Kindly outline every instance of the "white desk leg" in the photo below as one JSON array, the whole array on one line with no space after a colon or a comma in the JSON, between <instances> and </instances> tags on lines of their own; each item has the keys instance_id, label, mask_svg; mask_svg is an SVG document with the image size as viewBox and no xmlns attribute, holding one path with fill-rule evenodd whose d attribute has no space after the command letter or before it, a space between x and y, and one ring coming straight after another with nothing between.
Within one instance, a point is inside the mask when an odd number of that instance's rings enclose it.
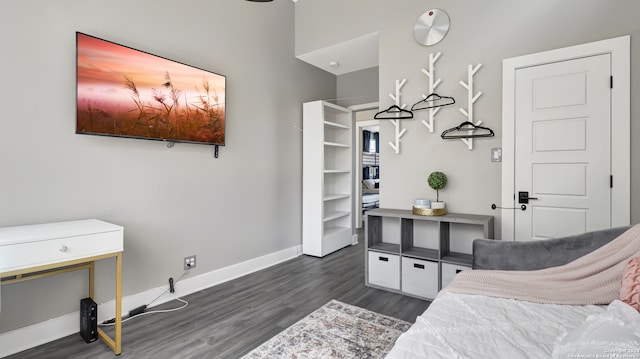
<instances>
[{"instance_id":1,"label":"white desk leg","mask_svg":"<svg viewBox=\"0 0 640 359\"><path fill-rule=\"evenodd\" d=\"M122 251L116 254L116 285L115 308L115 321L114 326L115 330L115 334L113 339L106 334L101 328L98 328L98 336L113 350L116 355L120 355L122 350L121 342L122 326Z\"/></svg>"}]
</instances>

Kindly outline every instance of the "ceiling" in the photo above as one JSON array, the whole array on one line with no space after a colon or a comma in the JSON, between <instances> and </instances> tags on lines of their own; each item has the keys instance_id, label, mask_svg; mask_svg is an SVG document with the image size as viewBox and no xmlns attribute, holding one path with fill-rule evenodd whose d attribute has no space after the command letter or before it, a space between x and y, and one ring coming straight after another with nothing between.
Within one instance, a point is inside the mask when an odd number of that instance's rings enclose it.
<instances>
[{"instance_id":1,"label":"ceiling","mask_svg":"<svg viewBox=\"0 0 640 359\"><path fill-rule=\"evenodd\" d=\"M297 56L299 59L333 74L338 75L378 66L378 33L372 33L357 38L306 53Z\"/></svg>"}]
</instances>

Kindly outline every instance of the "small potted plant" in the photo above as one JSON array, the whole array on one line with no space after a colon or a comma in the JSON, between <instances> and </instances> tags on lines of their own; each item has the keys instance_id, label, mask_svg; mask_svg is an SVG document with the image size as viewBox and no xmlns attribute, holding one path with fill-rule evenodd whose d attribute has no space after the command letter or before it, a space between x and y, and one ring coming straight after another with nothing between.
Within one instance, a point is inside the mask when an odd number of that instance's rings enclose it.
<instances>
[{"instance_id":1,"label":"small potted plant","mask_svg":"<svg viewBox=\"0 0 640 359\"><path fill-rule=\"evenodd\" d=\"M436 201L431 202L431 209L438 209L445 208L445 202L439 202L439 191L445 187L447 183L447 177L444 173L437 171L431 173L428 177L427 181L429 185L432 189L436 190Z\"/></svg>"}]
</instances>

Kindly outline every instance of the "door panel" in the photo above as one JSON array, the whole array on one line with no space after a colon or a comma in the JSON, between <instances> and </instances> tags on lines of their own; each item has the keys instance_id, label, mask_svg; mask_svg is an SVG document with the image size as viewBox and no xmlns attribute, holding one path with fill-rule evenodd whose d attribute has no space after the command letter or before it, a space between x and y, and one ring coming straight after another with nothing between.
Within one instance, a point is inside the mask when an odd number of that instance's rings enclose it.
<instances>
[{"instance_id":1,"label":"door panel","mask_svg":"<svg viewBox=\"0 0 640 359\"><path fill-rule=\"evenodd\" d=\"M557 238L581 233L586 231L586 210L582 209L551 207L543 207L537 206L532 209L535 224L536 224L535 232L538 239Z\"/></svg>"},{"instance_id":2,"label":"door panel","mask_svg":"<svg viewBox=\"0 0 640 359\"><path fill-rule=\"evenodd\" d=\"M586 128L587 122L585 118L577 119L565 119L542 121L533 123L533 148L534 152L554 151L580 151L586 150ZM571 133L571 137L566 135Z\"/></svg>"},{"instance_id":3,"label":"door panel","mask_svg":"<svg viewBox=\"0 0 640 359\"><path fill-rule=\"evenodd\" d=\"M611 190L608 185L611 171L611 119L609 78L610 74L610 54L604 54L519 69L515 73L515 190L529 192L530 200L525 211L518 211L515 215L515 240L525 240L551 238L611 227Z\"/></svg>"},{"instance_id":4,"label":"door panel","mask_svg":"<svg viewBox=\"0 0 640 359\"><path fill-rule=\"evenodd\" d=\"M586 73L575 73L564 75L556 75L544 78L538 78L533 81L534 107L535 110L542 110L547 109L562 108L570 106L586 105L586 95L585 91L587 79Z\"/></svg>"},{"instance_id":5,"label":"door panel","mask_svg":"<svg viewBox=\"0 0 640 359\"><path fill-rule=\"evenodd\" d=\"M552 164L533 164L532 168L533 176L533 193L536 195L550 195L573 196L586 196L586 173L587 167L583 164L572 164L554 163Z\"/></svg>"}]
</instances>

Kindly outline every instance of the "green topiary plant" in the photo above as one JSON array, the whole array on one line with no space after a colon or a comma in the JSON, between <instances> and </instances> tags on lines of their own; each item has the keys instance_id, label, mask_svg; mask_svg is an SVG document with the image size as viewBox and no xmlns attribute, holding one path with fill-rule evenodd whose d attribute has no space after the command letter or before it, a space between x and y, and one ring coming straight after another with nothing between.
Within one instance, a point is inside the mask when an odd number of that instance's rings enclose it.
<instances>
[{"instance_id":1,"label":"green topiary plant","mask_svg":"<svg viewBox=\"0 0 640 359\"><path fill-rule=\"evenodd\" d=\"M447 182L447 177L444 173L437 171L436 172L432 172L428 177L427 181L430 187L435 190L437 195L436 202L439 202L439 190L444 188L446 186Z\"/></svg>"}]
</instances>

